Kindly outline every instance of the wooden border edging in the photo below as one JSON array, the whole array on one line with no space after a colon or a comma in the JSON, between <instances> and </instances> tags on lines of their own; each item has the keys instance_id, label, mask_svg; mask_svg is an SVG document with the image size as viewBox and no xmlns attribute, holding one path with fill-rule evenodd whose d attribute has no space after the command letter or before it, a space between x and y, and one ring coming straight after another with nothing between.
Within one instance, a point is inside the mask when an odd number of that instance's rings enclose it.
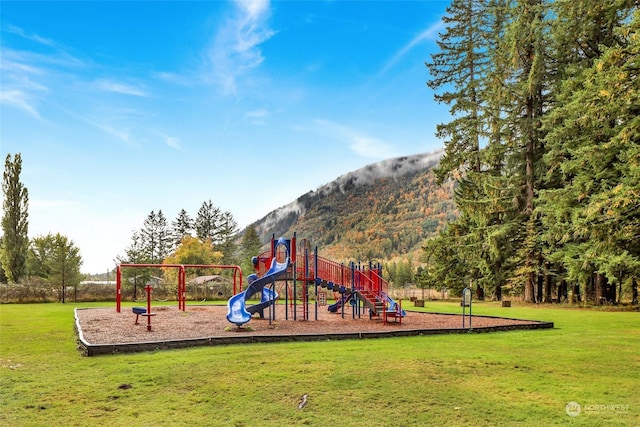
<instances>
[{"instance_id":1,"label":"wooden border edging","mask_svg":"<svg viewBox=\"0 0 640 427\"><path fill-rule=\"evenodd\" d=\"M75 327L78 337L78 350L85 356L93 356L111 354L165 350L204 346L214 346L238 344L272 343L283 342L304 342L366 339L419 336L449 334L481 333L498 332L521 330L554 329L554 322L532 321L528 324L493 326L465 329L459 328L437 329L414 329L368 332L329 333L284 335L259 335L199 338L136 343L104 344L89 344L83 336L76 309L74 309ZM500 318L495 316L474 316L479 317ZM502 318L510 320L522 320L520 319Z\"/></svg>"}]
</instances>

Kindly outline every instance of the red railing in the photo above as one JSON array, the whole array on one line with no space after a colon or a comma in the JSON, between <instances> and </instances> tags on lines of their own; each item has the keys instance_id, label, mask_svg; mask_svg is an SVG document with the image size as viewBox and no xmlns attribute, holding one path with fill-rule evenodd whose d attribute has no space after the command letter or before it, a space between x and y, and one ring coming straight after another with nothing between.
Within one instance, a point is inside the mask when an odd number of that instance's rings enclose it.
<instances>
[{"instance_id":1,"label":"red railing","mask_svg":"<svg viewBox=\"0 0 640 427\"><path fill-rule=\"evenodd\" d=\"M357 267L352 263L347 265L318 256L315 252L312 256L308 241L304 239L296 243L295 237L291 241L291 258L292 266L285 279L294 279L294 267L295 269L295 279L307 283L317 280L339 286L344 286L346 290L362 291L369 294L374 298L386 304L388 292L388 283L382 278L380 269L369 266ZM259 255L256 267L257 273L260 277L265 274L271 265L271 261L275 253L274 238L270 250Z\"/></svg>"}]
</instances>

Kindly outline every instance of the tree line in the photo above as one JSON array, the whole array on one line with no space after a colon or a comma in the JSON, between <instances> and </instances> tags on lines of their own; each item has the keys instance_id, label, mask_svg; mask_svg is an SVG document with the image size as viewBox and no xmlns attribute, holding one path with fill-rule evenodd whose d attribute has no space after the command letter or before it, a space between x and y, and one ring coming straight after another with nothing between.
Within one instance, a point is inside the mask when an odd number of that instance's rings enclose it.
<instances>
[{"instance_id":1,"label":"tree line","mask_svg":"<svg viewBox=\"0 0 640 427\"><path fill-rule=\"evenodd\" d=\"M133 231L130 244L125 250L124 254L116 257L117 263L144 263L161 264L174 255L184 246L193 246L197 241L198 251L203 251L199 259L195 247L181 258L190 258L189 264L203 264L215 262L227 265L237 264L247 257L258 255L262 246L254 227L248 227L239 244L237 243L239 230L238 225L232 214L227 211L223 211L209 200L202 203L194 219L182 208L176 217L170 224L162 210L152 210L145 219L142 227L138 230Z\"/></svg>"},{"instance_id":2,"label":"tree line","mask_svg":"<svg viewBox=\"0 0 640 427\"><path fill-rule=\"evenodd\" d=\"M194 218L183 208L170 224L162 210L153 210L147 215L141 228L132 233L131 242L122 255L115 257L118 264L149 264L240 265L245 275L253 271L253 267L250 261L251 256L260 254L262 245L254 226L249 226L244 232L242 238L238 244L238 225L232 214L214 205L210 199L203 202ZM141 285L147 283L155 277L162 280L171 286L177 283L176 271L159 267L139 270L125 269L123 275L126 284L131 284L131 290L135 299ZM216 270L198 268L187 272L188 280L203 275L221 274L225 272Z\"/></svg>"},{"instance_id":3,"label":"tree line","mask_svg":"<svg viewBox=\"0 0 640 427\"><path fill-rule=\"evenodd\" d=\"M437 136L445 141L445 155L437 171L439 182L456 181L454 197L460 216L424 246L425 271L432 282L456 289L472 285L479 295L501 299L504 293L522 296L525 302L588 301L597 304L620 301L624 292L637 304L640 272L640 82L640 14L637 0L583 0L574 2L547 0L452 0L444 18L445 28L437 41L439 49L426 64L431 76L426 84L436 92L435 100L449 106L450 120L437 126Z\"/></svg>"},{"instance_id":4,"label":"tree line","mask_svg":"<svg viewBox=\"0 0 640 427\"><path fill-rule=\"evenodd\" d=\"M247 228L238 244L238 225L232 214L221 210L209 200L203 203L193 220L183 208L170 225L162 210L150 212L145 219L142 227L133 233L130 244L123 255L115 257L118 263L226 264L231 265L240 264L246 274L252 271L251 256L259 254L263 246L253 225ZM18 153L6 156L2 184L3 196L2 235L0 239L0 283L22 283L39 284L63 288L60 294L64 300L65 289L70 286L77 287L84 277L80 272L82 258L79 248L67 237L58 233L28 239L28 216L29 194L20 177L22 170L22 155ZM143 272L142 283L154 274L165 274L151 269ZM199 275L203 271L192 271L191 275Z\"/></svg>"},{"instance_id":5,"label":"tree line","mask_svg":"<svg viewBox=\"0 0 640 427\"><path fill-rule=\"evenodd\" d=\"M18 153L13 156L8 153L6 157L2 183L3 196L2 235L0 242L0 283L18 283L26 279L31 282L62 287L62 300L67 286L77 286L82 277L80 270L82 259L80 252L72 240L59 233L42 236L37 236L32 239L28 238L28 209L29 195L28 190L20 180L20 176L22 169L22 155Z\"/></svg>"}]
</instances>

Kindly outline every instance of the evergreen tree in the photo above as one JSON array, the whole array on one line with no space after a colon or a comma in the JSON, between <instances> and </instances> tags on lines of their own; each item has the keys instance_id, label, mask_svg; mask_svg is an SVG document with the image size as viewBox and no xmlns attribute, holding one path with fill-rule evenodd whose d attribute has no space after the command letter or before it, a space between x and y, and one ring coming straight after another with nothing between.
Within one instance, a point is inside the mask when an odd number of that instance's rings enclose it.
<instances>
[{"instance_id":1,"label":"evergreen tree","mask_svg":"<svg viewBox=\"0 0 640 427\"><path fill-rule=\"evenodd\" d=\"M235 242L236 234L238 231L238 226L231 212L225 211L221 216L219 227L219 235L220 243L217 248L221 252L223 253L223 258L222 262L227 265L236 264L236 252L237 248Z\"/></svg>"},{"instance_id":2,"label":"evergreen tree","mask_svg":"<svg viewBox=\"0 0 640 427\"><path fill-rule=\"evenodd\" d=\"M452 87L456 90L437 95L435 99L452 104L452 121L439 127L438 136L445 137L446 154L438 170L440 182L447 177L454 177L459 181L454 199L461 215L455 220L458 250L453 256L472 268L464 270L463 283L476 283L478 297L483 297L486 287L499 298L506 279L505 271L512 253L498 248L513 239L515 214L511 206L515 183L506 166L507 141L510 134L506 117L510 100L505 85L511 64L505 39L510 10L504 0L468 1L453 1L444 22L449 24L439 43L441 52L432 56L434 63L428 64L431 74L436 77L428 83L434 89ZM438 253L447 251L435 247L440 244L448 245L450 238L445 232L427 246ZM441 271L447 276L452 269L447 268ZM480 140L487 142L485 148L480 147ZM436 263L442 261L434 257Z\"/></svg>"},{"instance_id":3,"label":"evergreen tree","mask_svg":"<svg viewBox=\"0 0 640 427\"><path fill-rule=\"evenodd\" d=\"M131 243L125 250L125 254L121 256L116 257L116 262L119 264L143 264L152 262L147 256L144 246L141 231L134 231L131 238ZM122 270L123 287L130 283L133 288L133 301L137 300L138 294L138 287L148 283L151 277L151 269L128 269L126 268Z\"/></svg>"},{"instance_id":4,"label":"evergreen tree","mask_svg":"<svg viewBox=\"0 0 640 427\"><path fill-rule=\"evenodd\" d=\"M452 121L439 126L437 134L445 139L446 153L439 171L439 179L456 178L455 202L461 214L448 228L425 245L425 261L436 280L478 283L478 289L495 285L494 296L500 299L502 288L523 294L526 302L550 301L555 281L560 298L567 294L567 280L582 283L582 293L598 300L615 300L625 276L633 288L637 274L637 186L638 80L636 20L637 0L586 0L577 2L537 0L453 0L447 11L447 28L438 44L442 51L432 57L430 87L445 90L435 98L451 105Z\"/></svg>"},{"instance_id":5,"label":"evergreen tree","mask_svg":"<svg viewBox=\"0 0 640 427\"><path fill-rule=\"evenodd\" d=\"M194 228L194 222L185 210L181 209L176 218L172 223L172 227L173 245L172 251L179 245L184 237L190 236Z\"/></svg>"},{"instance_id":6,"label":"evergreen tree","mask_svg":"<svg viewBox=\"0 0 640 427\"><path fill-rule=\"evenodd\" d=\"M542 257L539 245L540 224L534 215L536 193L541 187L541 181L544 174L541 158L544 153L543 136L541 130L541 121L545 111L546 101L549 51L547 53L548 15L547 5L544 0L517 0L513 12L514 19L509 26L507 37L510 47L510 55L512 67L507 85L512 95L508 119L509 125L515 132L510 149L513 154L509 157L522 190L521 201L523 243L518 252L520 266L514 279L515 283L524 286L524 302L536 302L535 287L538 276L541 272Z\"/></svg>"},{"instance_id":7,"label":"evergreen tree","mask_svg":"<svg viewBox=\"0 0 640 427\"><path fill-rule=\"evenodd\" d=\"M203 241L210 240L214 247L221 242L220 237L220 225L222 218L222 214L220 208L214 206L211 200L203 202L197 214L194 225L197 237Z\"/></svg>"},{"instance_id":8,"label":"evergreen tree","mask_svg":"<svg viewBox=\"0 0 640 427\"><path fill-rule=\"evenodd\" d=\"M29 246L28 229L28 190L19 179L22 168L21 154L17 153L12 159L11 154L7 154L5 161L5 168L3 176L2 187L4 197L3 202L2 231L3 231L2 244L0 248L0 260L5 276L10 283L18 282L26 273L26 265Z\"/></svg>"},{"instance_id":9,"label":"evergreen tree","mask_svg":"<svg viewBox=\"0 0 640 427\"><path fill-rule=\"evenodd\" d=\"M606 294L607 282L620 283L625 275L634 278L640 276L640 248L638 231L640 227L640 205L637 198L640 193L640 87L638 59L640 55L640 15L636 8L629 7L623 10L607 11L601 8L604 16L618 16L619 24L612 35L598 35L594 40L615 40L610 48L600 44L601 56L592 60L579 62L593 64L565 81L557 98L557 106L544 123L549 132L546 141L549 151L545 159L550 168L549 179L562 184L541 192L540 213L546 229L545 238L553 249L550 257L562 265L562 272L566 279L582 284L582 294L587 295L598 303L607 300L615 301L615 291Z\"/></svg>"},{"instance_id":10,"label":"evergreen tree","mask_svg":"<svg viewBox=\"0 0 640 427\"><path fill-rule=\"evenodd\" d=\"M413 283L414 276L413 273L412 264L410 260L401 260L397 266L396 273L395 281L395 285L399 287L404 287L409 285Z\"/></svg>"},{"instance_id":11,"label":"evergreen tree","mask_svg":"<svg viewBox=\"0 0 640 427\"><path fill-rule=\"evenodd\" d=\"M474 274L472 266L467 263L467 256L461 256L461 250L466 250L470 251L474 250L474 245L469 244L467 238L469 231L464 227L460 221L453 221L446 229L441 231L437 237L427 241L423 247L423 254L422 261L426 263L431 276L432 280L458 293L462 291L472 279Z\"/></svg>"},{"instance_id":12,"label":"evergreen tree","mask_svg":"<svg viewBox=\"0 0 640 427\"><path fill-rule=\"evenodd\" d=\"M147 260L152 263L158 264L162 262L170 252L171 240L171 233L167 223L167 220L161 209L156 213L152 210L145 220L144 225L140 233L142 239L142 243Z\"/></svg>"},{"instance_id":13,"label":"evergreen tree","mask_svg":"<svg viewBox=\"0 0 640 427\"><path fill-rule=\"evenodd\" d=\"M255 225L251 224L244 231L240 245L240 265L245 275L252 274L254 271L254 267L250 259L254 256L258 256L262 251L262 243L256 230Z\"/></svg>"},{"instance_id":14,"label":"evergreen tree","mask_svg":"<svg viewBox=\"0 0 640 427\"><path fill-rule=\"evenodd\" d=\"M125 255L116 257L116 261L119 263L148 263L151 261L146 258L142 240L141 231L133 231L130 244L125 250Z\"/></svg>"},{"instance_id":15,"label":"evergreen tree","mask_svg":"<svg viewBox=\"0 0 640 427\"><path fill-rule=\"evenodd\" d=\"M440 182L449 177L459 176L460 172L465 170L480 171L480 141L483 126L480 120L481 100L479 94L482 90L482 78L487 66L487 60L483 40L482 17L486 10L486 2L482 0L453 0L447 9L443 21L447 26L445 31L437 41L440 51L432 55L432 62L426 64L432 77L426 84L431 88L442 93L435 92L435 99L450 106L451 121L437 126L437 136L445 140L445 154L436 172Z\"/></svg>"},{"instance_id":16,"label":"evergreen tree","mask_svg":"<svg viewBox=\"0 0 640 427\"><path fill-rule=\"evenodd\" d=\"M431 275L428 269L420 265L416 270L415 277L416 284L418 288L422 290L421 300L425 300L425 289L433 287L433 280Z\"/></svg>"},{"instance_id":17,"label":"evergreen tree","mask_svg":"<svg viewBox=\"0 0 640 427\"><path fill-rule=\"evenodd\" d=\"M83 278L79 271L82 264L82 259L79 250L72 241L65 236L58 233L54 235L50 234L36 237L30 242L29 266L30 276L39 277L51 285L61 288L61 296L62 302L66 302L66 287L73 287L77 291L77 286Z\"/></svg>"}]
</instances>

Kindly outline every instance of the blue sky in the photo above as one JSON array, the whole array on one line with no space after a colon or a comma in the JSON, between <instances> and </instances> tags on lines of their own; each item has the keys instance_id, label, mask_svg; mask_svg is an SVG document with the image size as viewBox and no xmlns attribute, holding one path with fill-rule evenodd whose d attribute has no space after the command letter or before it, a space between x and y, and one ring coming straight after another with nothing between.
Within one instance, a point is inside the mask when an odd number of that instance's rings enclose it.
<instances>
[{"instance_id":1,"label":"blue sky","mask_svg":"<svg viewBox=\"0 0 640 427\"><path fill-rule=\"evenodd\" d=\"M0 2L0 145L3 161L7 154L21 153L23 161L21 179L29 191L29 236L63 233L79 247L84 260L82 272L95 273L110 270L150 211L161 209L170 222L182 208L194 218L202 202L207 200L233 215L242 228L301 195L351 171L386 158L432 151L443 146L434 136L437 123L446 120L447 106L437 105L425 83L429 76L424 63L436 48L435 42L448 1L328 1L58 2Z\"/></svg>"}]
</instances>

